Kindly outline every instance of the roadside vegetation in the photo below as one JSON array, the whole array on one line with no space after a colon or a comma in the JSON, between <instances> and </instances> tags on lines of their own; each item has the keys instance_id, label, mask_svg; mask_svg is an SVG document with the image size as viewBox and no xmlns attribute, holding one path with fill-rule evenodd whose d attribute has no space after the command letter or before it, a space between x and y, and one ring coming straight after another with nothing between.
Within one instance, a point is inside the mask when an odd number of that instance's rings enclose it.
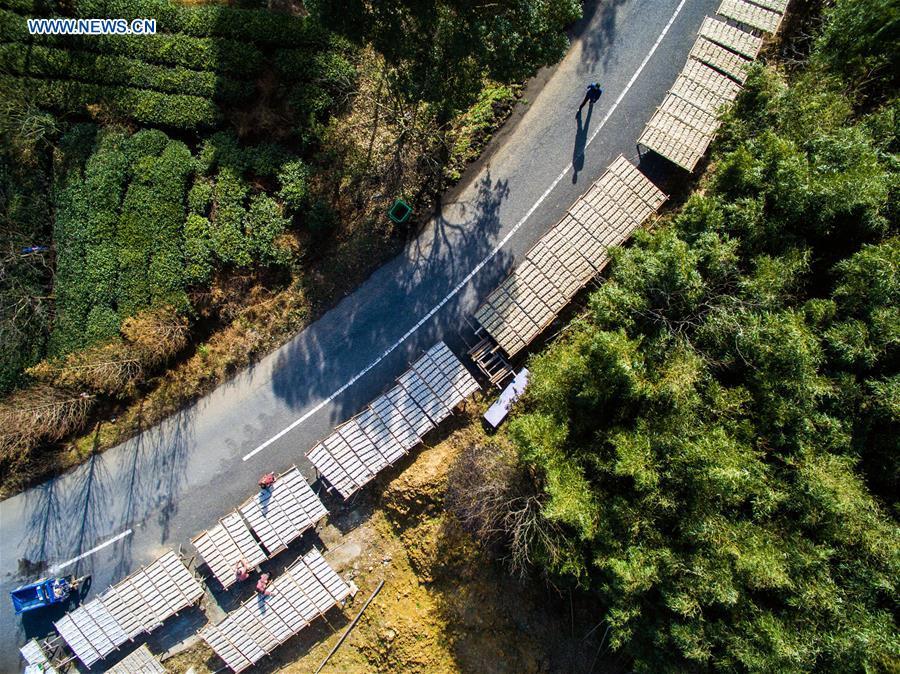
<instances>
[{"instance_id":1,"label":"roadside vegetation","mask_svg":"<svg viewBox=\"0 0 900 674\"><path fill-rule=\"evenodd\" d=\"M521 79L565 53L564 27L580 15L574 0L523 0L495 8L454 1L363 3L312 2L265 10L238 4L181 4L167 0L74 1L0 0L0 152L0 229L3 243L0 285L0 490L6 494L142 430L279 344L352 289L414 233L417 220L395 227L385 213L398 196L412 203L419 219L426 217L435 199L478 154L515 103ZM28 36L27 16L156 18L157 36ZM503 49L491 49L473 35L502 39Z\"/></svg>"},{"instance_id":2,"label":"roadside vegetation","mask_svg":"<svg viewBox=\"0 0 900 674\"><path fill-rule=\"evenodd\" d=\"M609 632L609 644L640 672L890 672L900 668L900 643L896 607L900 561L900 462L900 235L897 218L898 191L897 4L886 0L837 0L807 25L814 38L786 44L790 65L758 66L720 135L709 170L686 203L614 255L609 278L589 299L589 307L549 348L530 359L531 383L506 432L512 449L502 439L471 451L457 466L455 511L480 540L495 540L513 569L596 599L595 616Z\"/></svg>"}]
</instances>

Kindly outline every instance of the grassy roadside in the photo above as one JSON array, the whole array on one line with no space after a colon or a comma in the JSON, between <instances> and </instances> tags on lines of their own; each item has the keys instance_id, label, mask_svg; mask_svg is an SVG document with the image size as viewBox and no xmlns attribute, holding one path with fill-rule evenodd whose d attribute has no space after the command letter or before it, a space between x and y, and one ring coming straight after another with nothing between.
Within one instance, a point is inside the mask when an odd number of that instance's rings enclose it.
<instances>
[{"instance_id":1,"label":"grassy roadside","mask_svg":"<svg viewBox=\"0 0 900 674\"><path fill-rule=\"evenodd\" d=\"M521 88L486 83L480 99L446 129L437 129L426 106L404 107L383 88L381 60L371 52L360 67L360 87L357 102L349 112L331 122L325 134L335 149L322 159L329 169L321 189L330 191L340 222L326 245L309 236L292 242L300 254L285 288L276 291L253 279L231 279L210 289L215 301L228 304L227 319L203 337L194 340L184 355L163 372L143 383L135 399L114 402L95 414L83 433L33 452L0 477L0 498L6 498L31 485L76 466L92 454L117 445L181 409L288 340L327 311L400 250L406 237L415 236L416 227L426 220L439 193L460 179L466 166L479 156L493 135L511 113ZM406 230L390 226L382 193L405 193L415 206L417 221Z\"/></svg>"}]
</instances>

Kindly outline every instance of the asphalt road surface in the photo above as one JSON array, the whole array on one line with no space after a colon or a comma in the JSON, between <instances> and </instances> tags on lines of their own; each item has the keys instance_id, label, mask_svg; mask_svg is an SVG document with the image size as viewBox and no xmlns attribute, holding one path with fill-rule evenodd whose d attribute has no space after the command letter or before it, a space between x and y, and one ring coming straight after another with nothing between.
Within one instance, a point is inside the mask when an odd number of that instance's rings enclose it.
<instances>
[{"instance_id":1,"label":"asphalt road surface","mask_svg":"<svg viewBox=\"0 0 900 674\"><path fill-rule=\"evenodd\" d=\"M539 74L530 87L530 98L491 144L487 155L445 199L440 212L399 256L379 269L354 293L282 347L180 413L68 473L0 503L0 672L17 672L22 666L17 649L30 636L47 634L51 614L24 620L14 617L7 591L71 560L60 573L92 574L90 597L167 550L181 546L192 554L189 540L254 493L259 474L297 464L310 479L314 474L303 452L386 388L413 358L442 338L460 355L469 329L464 319L619 153L638 163L636 138L682 67L704 15L715 13L717 0L604 0L586 3L585 18L572 29L572 47L562 63ZM167 647L204 622L196 608L154 632L154 648ZM589 113L586 105L579 125L574 115L588 81L600 81L605 93ZM297 557L294 547L275 558L282 566ZM220 601L227 606L235 599L224 593Z\"/></svg>"}]
</instances>

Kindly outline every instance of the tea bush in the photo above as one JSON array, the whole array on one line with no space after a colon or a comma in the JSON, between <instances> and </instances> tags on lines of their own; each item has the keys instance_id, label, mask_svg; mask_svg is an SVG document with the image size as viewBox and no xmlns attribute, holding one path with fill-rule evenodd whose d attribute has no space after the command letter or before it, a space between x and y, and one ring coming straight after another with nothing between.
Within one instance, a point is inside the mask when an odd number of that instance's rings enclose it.
<instances>
[{"instance_id":1,"label":"tea bush","mask_svg":"<svg viewBox=\"0 0 900 674\"><path fill-rule=\"evenodd\" d=\"M71 80L45 80L27 77L17 78L0 75L0 86L11 92L16 92L45 107L63 113L82 113L88 106L97 105L111 115L158 127L189 130L210 128L219 121L219 111L211 101L193 96L169 94L134 88L84 83Z\"/></svg>"},{"instance_id":2,"label":"tea bush","mask_svg":"<svg viewBox=\"0 0 900 674\"><path fill-rule=\"evenodd\" d=\"M165 67L126 57L99 54L33 45L24 50L20 44L0 45L0 66L17 75L32 75L52 79L71 79L92 83L122 85L144 89L216 99L221 102L234 102L248 98L253 93L253 87L248 83L224 78L212 72L191 70L180 66Z\"/></svg>"}]
</instances>

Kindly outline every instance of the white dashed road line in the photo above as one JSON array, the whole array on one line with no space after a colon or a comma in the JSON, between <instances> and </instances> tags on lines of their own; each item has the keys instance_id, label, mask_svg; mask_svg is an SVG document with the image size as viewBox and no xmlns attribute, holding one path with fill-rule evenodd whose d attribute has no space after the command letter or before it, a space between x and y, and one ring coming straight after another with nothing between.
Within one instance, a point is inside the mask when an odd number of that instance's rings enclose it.
<instances>
[{"instance_id":1,"label":"white dashed road line","mask_svg":"<svg viewBox=\"0 0 900 674\"><path fill-rule=\"evenodd\" d=\"M330 403L376 366L404 342L441 309L501 250L552 192L568 173L571 167L567 165L528 211L486 256L437 304L398 340L387 348L384 352L330 395L282 430L243 456L243 462L248 460L307 420ZM611 117L640 75L668 32L688 0L681 0L669 20L645 57L601 122L586 142L585 148L593 141Z\"/></svg>"},{"instance_id":2,"label":"white dashed road line","mask_svg":"<svg viewBox=\"0 0 900 674\"><path fill-rule=\"evenodd\" d=\"M50 567L49 571L54 574L62 569L103 549L132 534L132 529L128 529L114 537L69 560Z\"/></svg>"}]
</instances>

